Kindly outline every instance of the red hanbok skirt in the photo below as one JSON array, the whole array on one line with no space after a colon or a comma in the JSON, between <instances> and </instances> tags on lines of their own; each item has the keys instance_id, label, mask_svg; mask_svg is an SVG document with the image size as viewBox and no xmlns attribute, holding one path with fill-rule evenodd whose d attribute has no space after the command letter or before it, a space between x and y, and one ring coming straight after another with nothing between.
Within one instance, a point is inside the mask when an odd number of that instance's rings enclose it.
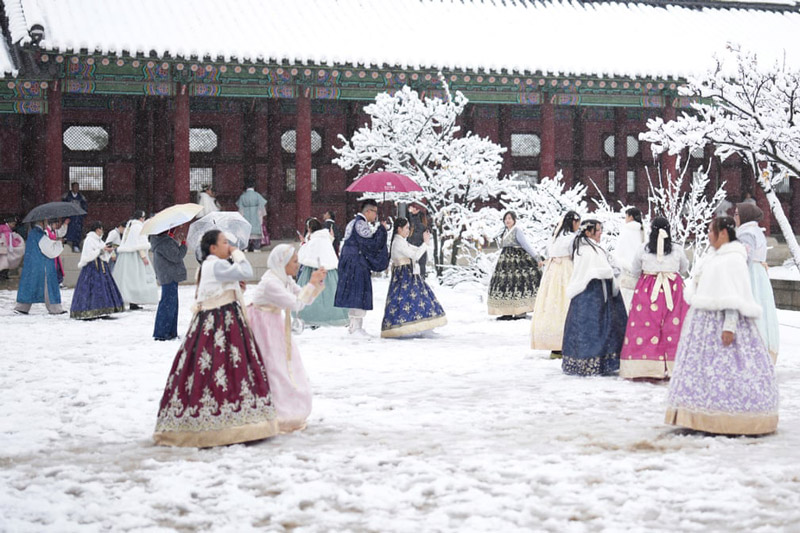
<instances>
[{"instance_id":1,"label":"red hanbok skirt","mask_svg":"<svg viewBox=\"0 0 800 533\"><path fill-rule=\"evenodd\" d=\"M175 358L161 401L154 437L156 444L180 446L209 447L262 439L278 434L277 416L271 399L267 373L253 336L238 302L234 301L217 308L199 311L193 318L187 334Z\"/></svg>"}]
</instances>

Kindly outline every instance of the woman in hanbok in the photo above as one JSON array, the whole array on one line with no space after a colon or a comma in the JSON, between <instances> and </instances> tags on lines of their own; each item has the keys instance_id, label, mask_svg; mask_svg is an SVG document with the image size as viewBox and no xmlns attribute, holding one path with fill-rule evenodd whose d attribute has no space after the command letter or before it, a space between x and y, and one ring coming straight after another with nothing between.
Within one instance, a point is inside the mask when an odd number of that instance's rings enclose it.
<instances>
[{"instance_id":1,"label":"woman in hanbok","mask_svg":"<svg viewBox=\"0 0 800 533\"><path fill-rule=\"evenodd\" d=\"M751 290L746 247L737 242L734 218L725 216L714 219L709 228L709 240L713 248L697 268L692 283L694 291L688 290L690 306L682 332L668 394L666 423L710 433L738 435L755 435L775 432L778 422L778 387L774 367L757 327L756 319L762 314L761 306L754 298Z\"/></svg>"},{"instance_id":2,"label":"woman in hanbok","mask_svg":"<svg viewBox=\"0 0 800 533\"><path fill-rule=\"evenodd\" d=\"M430 233L424 232L423 238L424 246L415 246L407 242L411 227L407 219L401 217L395 220L390 256L392 271L381 329L381 337L391 338L417 334L445 325L447 321L444 311L432 290L421 276L418 261L427 251L427 245L430 240Z\"/></svg>"},{"instance_id":3,"label":"woman in hanbok","mask_svg":"<svg viewBox=\"0 0 800 533\"><path fill-rule=\"evenodd\" d=\"M248 307L248 317L269 378L272 401L277 413L279 431L286 433L305 428L312 405L312 395L311 386L295 340L292 336L292 313L300 311L323 292L326 273L324 267L317 269L310 276L309 281L302 289L293 279L300 267L294 246L282 243L272 250L268 259L268 270L262 277L258 285L252 292L252 302Z\"/></svg>"},{"instance_id":4,"label":"woman in hanbok","mask_svg":"<svg viewBox=\"0 0 800 533\"><path fill-rule=\"evenodd\" d=\"M338 282L338 258L334 250L332 243L333 236L329 230L323 227L322 223L313 217L307 223L308 237L297 253L299 262L302 267L296 283L301 287L308 284L314 272L323 267L327 273L323 291L315 300L296 314L305 324L312 326L343 326L349 324L348 310L333 306Z\"/></svg>"},{"instance_id":5,"label":"woman in hanbok","mask_svg":"<svg viewBox=\"0 0 800 533\"><path fill-rule=\"evenodd\" d=\"M89 226L89 230L84 240L81 256L78 265L80 272L75 288L70 309L70 317L77 319L93 319L125 311L124 303L110 271L108 261L113 247L105 244L102 238L103 232L102 222L96 221Z\"/></svg>"},{"instance_id":6,"label":"woman in hanbok","mask_svg":"<svg viewBox=\"0 0 800 533\"><path fill-rule=\"evenodd\" d=\"M573 246L573 274L566 292L570 302L564 329L562 370L566 374L586 376L595 375L607 375L615 373L619 367L619 355L622 347L627 319L626 311L615 280L615 273L607 252L600 245L603 228L598 220L586 220L582 224Z\"/></svg>"},{"instance_id":7,"label":"woman in hanbok","mask_svg":"<svg viewBox=\"0 0 800 533\"><path fill-rule=\"evenodd\" d=\"M116 251L122 242L122 238L126 225L125 223L118 223L109 233L106 238L105 244L112 247L111 255L108 261L112 271L113 272L117 257L117 253Z\"/></svg>"},{"instance_id":8,"label":"woman in hanbok","mask_svg":"<svg viewBox=\"0 0 800 533\"><path fill-rule=\"evenodd\" d=\"M25 251L25 241L19 234L14 231L16 228L16 218L7 219L4 224L0 225L0 280L7 280L9 277L9 270L17 268L22 261Z\"/></svg>"},{"instance_id":9,"label":"woman in hanbok","mask_svg":"<svg viewBox=\"0 0 800 533\"><path fill-rule=\"evenodd\" d=\"M638 278L630 311L620 363L620 376L626 378L643 378L664 379L671 375L685 317L689 307L684 298L684 284L681 274L687 274L689 263L682 246L672 243L669 221L661 216L652 220L649 241L633 259L630 273Z\"/></svg>"},{"instance_id":10,"label":"woman in hanbok","mask_svg":"<svg viewBox=\"0 0 800 533\"><path fill-rule=\"evenodd\" d=\"M220 211L220 206L216 198L216 194L213 188L209 185L204 185L201 191L198 195L198 204L204 208L198 214L198 219L209 214Z\"/></svg>"},{"instance_id":11,"label":"woman in hanbok","mask_svg":"<svg viewBox=\"0 0 800 533\"><path fill-rule=\"evenodd\" d=\"M121 245L117 249L117 260L113 273L113 277L126 303L130 304L131 310L140 309L143 304L155 304L159 302L159 293L154 270L148 256L150 245L146 236L141 235L141 231L145 218L145 211L136 211L133 217L128 223L124 232Z\"/></svg>"},{"instance_id":12,"label":"woman in hanbok","mask_svg":"<svg viewBox=\"0 0 800 533\"><path fill-rule=\"evenodd\" d=\"M63 251L62 241L51 239L46 232L54 222L37 221L32 224L28 232L24 259L16 299L15 313L28 314L34 303L44 303L49 314L65 314L61 304L61 296L55 261Z\"/></svg>"},{"instance_id":13,"label":"woman in hanbok","mask_svg":"<svg viewBox=\"0 0 800 533\"><path fill-rule=\"evenodd\" d=\"M758 224L764 214L754 203L744 202L737 205L734 218L737 224L736 235L738 241L747 249L748 259L748 268L750 275L751 287L755 300L762 306L762 315L756 319L756 323L772 360L776 362L779 350L779 325L773 290L769 279L767 263L767 245L763 230Z\"/></svg>"},{"instance_id":14,"label":"woman in hanbok","mask_svg":"<svg viewBox=\"0 0 800 533\"><path fill-rule=\"evenodd\" d=\"M561 358L564 325L569 305L569 300L566 295L566 289L573 273L572 246L580 225L580 215L574 211L568 211L562 217L555 229L552 241L548 249L548 258L545 262L541 283L536 296L531 327L531 347L535 350L550 350L552 359Z\"/></svg>"},{"instance_id":15,"label":"woman in hanbok","mask_svg":"<svg viewBox=\"0 0 800 533\"><path fill-rule=\"evenodd\" d=\"M635 258L641 251L645 241L645 234L642 217L642 211L634 207L625 211L626 218L617 240L613 253L614 265L620 269L620 273L618 281L625 306L629 312L635 289L639 277L634 275L632 266Z\"/></svg>"},{"instance_id":16,"label":"woman in hanbok","mask_svg":"<svg viewBox=\"0 0 800 533\"><path fill-rule=\"evenodd\" d=\"M522 230L516 226L516 216L514 212L509 211L504 214L503 220L506 227L501 236L501 253L490 281L488 300L488 311L490 315L499 315L498 320L509 320L517 318L524 318L525 314L533 310L537 290L541 277L541 273L538 266L538 256L528 243Z\"/></svg>"},{"instance_id":17,"label":"woman in hanbok","mask_svg":"<svg viewBox=\"0 0 800 533\"><path fill-rule=\"evenodd\" d=\"M209 447L263 439L278 434L277 417L270 396L270 386L264 364L240 303L244 282L253 277L253 271L244 254L230 244L225 235L217 229L204 233L201 243L202 258L192 318L189 329L174 360L160 404L154 438L157 445Z\"/></svg>"}]
</instances>

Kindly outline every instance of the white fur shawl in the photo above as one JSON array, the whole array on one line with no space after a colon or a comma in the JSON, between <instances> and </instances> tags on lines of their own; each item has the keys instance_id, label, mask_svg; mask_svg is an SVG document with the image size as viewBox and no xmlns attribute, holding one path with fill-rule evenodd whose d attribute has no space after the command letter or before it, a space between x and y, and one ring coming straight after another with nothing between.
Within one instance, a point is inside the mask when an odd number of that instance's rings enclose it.
<instances>
[{"instance_id":1,"label":"white fur shawl","mask_svg":"<svg viewBox=\"0 0 800 533\"><path fill-rule=\"evenodd\" d=\"M750 279L747 263L747 253L743 245L735 241L723 245L717 250L711 250L698 268L697 272L691 283L687 300L693 308L715 311L731 309L735 310L744 316L752 318L759 317L762 312L761 307L755 300L752 294Z\"/></svg>"},{"instance_id":2,"label":"white fur shawl","mask_svg":"<svg viewBox=\"0 0 800 533\"><path fill-rule=\"evenodd\" d=\"M327 270L333 270L338 268L338 259L333 248L331 235L329 229L322 229L316 231L311 234L307 242L301 246L298 252L298 261L303 265L313 268L318 268L323 267Z\"/></svg>"},{"instance_id":3,"label":"white fur shawl","mask_svg":"<svg viewBox=\"0 0 800 533\"><path fill-rule=\"evenodd\" d=\"M570 300L585 290L592 279L614 279L614 272L607 255L607 252L598 245L593 248L585 244L580 247L579 252L575 254L573 261L574 265L572 277L566 289L566 295ZM615 281L614 286L614 294L617 294L618 288Z\"/></svg>"},{"instance_id":4,"label":"white fur shawl","mask_svg":"<svg viewBox=\"0 0 800 533\"><path fill-rule=\"evenodd\" d=\"M87 235L84 241L80 259L78 264L78 268L82 268L99 257L104 261L107 261L110 255L104 251L105 244L101 237L95 232L90 231Z\"/></svg>"},{"instance_id":5,"label":"white fur shawl","mask_svg":"<svg viewBox=\"0 0 800 533\"><path fill-rule=\"evenodd\" d=\"M632 221L626 223L622 228L615 246L614 253L614 260L619 267L628 272L632 272L632 264L638 252L642 249L644 242L644 234L642 230L642 225L638 222Z\"/></svg>"}]
</instances>

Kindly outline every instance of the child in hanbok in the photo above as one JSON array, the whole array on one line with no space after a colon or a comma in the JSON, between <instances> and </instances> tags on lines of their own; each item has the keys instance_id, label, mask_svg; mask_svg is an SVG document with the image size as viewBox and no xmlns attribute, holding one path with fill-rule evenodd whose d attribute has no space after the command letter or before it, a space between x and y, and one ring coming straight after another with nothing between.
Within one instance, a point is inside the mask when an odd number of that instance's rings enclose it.
<instances>
[{"instance_id":1,"label":"child in hanbok","mask_svg":"<svg viewBox=\"0 0 800 533\"><path fill-rule=\"evenodd\" d=\"M767 269L767 245L763 230L759 227L758 223L763 216L763 212L754 204L745 202L737 204L734 218L737 224L736 235L738 240L747 249L751 287L755 300L761 305L762 315L756 319L756 323L772 360L776 362L779 350L779 326L774 296Z\"/></svg>"},{"instance_id":2,"label":"child in hanbok","mask_svg":"<svg viewBox=\"0 0 800 533\"><path fill-rule=\"evenodd\" d=\"M596 220L585 220L573 245L573 274L566 292L570 302L564 329L562 370L566 374L586 376L595 375L607 375L615 373L619 367L619 355L622 347L627 318L624 304L615 281L615 273L607 252L599 245L602 234L602 224Z\"/></svg>"},{"instance_id":3,"label":"child in hanbok","mask_svg":"<svg viewBox=\"0 0 800 533\"><path fill-rule=\"evenodd\" d=\"M712 249L697 268L692 283L694 291L688 290L690 306L682 332L668 394L666 423L715 434L749 435L766 434L776 431L778 422L778 389L774 366L758 330L756 319L762 312L761 306L753 297L747 263L747 250L737 241L734 219L724 216L715 219L708 230Z\"/></svg>"},{"instance_id":4,"label":"child in hanbok","mask_svg":"<svg viewBox=\"0 0 800 533\"><path fill-rule=\"evenodd\" d=\"M569 300L566 295L566 289L573 273L572 247L580 225L580 215L574 211L569 211L562 216L553 234L553 238L548 250L548 258L545 263L542 279L536 296L531 327L531 347L535 350L551 350L551 358L561 358L564 326L569 305Z\"/></svg>"},{"instance_id":5,"label":"child in hanbok","mask_svg":"<svg viewBox=\"0 0 800 533\"><path fill-rule=\"evenodd\" d=\"M630 311L635 288L638 281L638 276L634 275L632 266L635 258L641 251L645 241L645 234L641 210L635 207L625 210L626 218L615 245L613 256L615 266L621 270L618 281L626 310Z\"/></svg>"},{"instance_id":6,"label":"child in hanbok","mask_svg":"<svg viewBox=\"0 0 800 533\"><path fill-rule=\"evenodd\" d=\"M320 295L324 288L323 281L327 275L324 267L317 269L310 275L308 283L302 288L291 278L296 275L300 267L294 246L282 243L272 250L268 259L268 270L262 277L258 285L252 292L252 302L248 307L248 317L268 374L273 404L276 410L280 432L285 433L305 428L307 418L311 412L312 400L311 386L295 340L292 336L292 313L300 311Z\"/></svg>"},{"instance_id":7,"label":"child in hanbok","mask_svg":"<svg viewBox=\"0 0 800 533\"><path fill-rule=\"evenodd\" d=\"M126 303L130 304L131 310L140 309L143 304L155 304L159 302L159 293L154 270L148 256L150 245L146 236L141 236L141 231L146 214L142 211L136 211L133 217L128 223L124 232L121 245L117 249L117 260L113 273L113 277Z\"/></svg>"},{"instance_id":8,"label":"child in hanbok","mask_svg":"<svg viewBox=\"0 0 800 533\"><path fill-rule=\"evenodd\" d=\"M270 386L264 364L240 303L244 282L253 277L253 270L242 252L232 246L220 230L210 230L204 234L201 243L202 258L192 320L188 331L174 360L160 404L154 438L157 445L211 447L263 439L278 434L277 417L270 396Z\"/></svg>"},{"instance_id":9,"label":"child in hanbok","mask_svg":"<svg viewBox=\"0 0 800 533\"><path fill-rule=\"evenodd\" d=\"M104 243L102 238L103 232L102 222L96 221L89 226L89 230L84 240L81 256L78 265L80 272L73 296L70 311L70 317L77 319L93 319L125 311L124 304L121 295L112 277L108 262L112 248Z\"/></svg>"},{"instance_id":10,"label":"child in hanbok","mask_svg":"<svg viewBox=\"0 0 800 533\"><path fill-rule=\"evenodd\" d=\"M47 235L47 230L52 222L39 221L32 224L28 233L22 270L16 300L15 312L28 315L33 303L44 303L49 314L65 314L61 304L61 297L55 261L63 251L63 245L61 241L52 239Z\"/></svg>"},{"instance_id":11,"label":"child in hanbok","mask_svg":"<svg viewBox=\"0 0 800 533\"><path fill-rule=\"evenodd\" d=\"M14 231L16 228L16 218L7 219L4 224L0 225L0 280L5 280L9 279L9 270L17 268L21 262L25 252L25 241L19 234Z\"/></svg>"},{"instance_id":12,"label":"child in hanbok","mask_svg":"<svg viewBox=\"0 0 800 533\"><path fill-rule=\"evenodd\" d=\"M490 281L488 300L488 311L490 315L499 315L498 320L509 320L517 318L524 318L525 314L533 310L538 285L541 279L541 273L538 266L538 255L528 243L522 230L516 226L516 216L514 212L509 211L504 214L503 220L505 228L501 236L501 253Z\"/></svg>"},{"instance_id":13,"label":"child in hanbok","mask_svg":"<svg viewBox=\"0 0 800 533\"><path fill-rule=\"evenodd\" d=\"M302 288L308 283L314 272L323 267L327 273L323 292L312 302L296 314L304 323L313 326L343 326L349 323L348 310L334 306L335 296L338 284L338 258L334 250L332 242L333 237L330 231L324 227L318 219L312 218L307 223L307 239L297 252L299 262L302 267L296 283Z\"/></svg>"},{"instance_id":14,"label":"child in hanbok","mask_svg":"<svg viewBox=\"0 0 800 533\"><path fill-rule=\"evenodd\" d=\"M407 219L401 217L396 219L391 247L391 259L392 271L381 330L381 337L390 338L416 334L447 324L445 313L432 290L420 275L418 261L426 252L430 236L429 232L424 232L423 241L426 246L414 246L407 241L411 228Z\"/></svg>"},{"instance_id":15,"label":"child in hanbok","mask_svg":"<svg viewBox=\"0 0 800 533\"><path fill-rule=\"evenodd\" d=\"M630 274L638 277L630 311L620 363L620 376L627 378L644 378L665 379L671 374L684 320L689 307L683 297L684 283L680 273L687 273L689 264L682 246L672 243L669 221L662 217L653 218L648 244L642 247L631 263Z\"/></svg>"}]
</instances>

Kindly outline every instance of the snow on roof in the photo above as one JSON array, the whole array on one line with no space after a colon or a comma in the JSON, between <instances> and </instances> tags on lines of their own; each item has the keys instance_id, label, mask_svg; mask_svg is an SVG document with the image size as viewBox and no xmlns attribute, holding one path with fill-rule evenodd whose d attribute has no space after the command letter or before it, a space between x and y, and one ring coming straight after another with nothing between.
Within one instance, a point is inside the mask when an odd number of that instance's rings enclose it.
<instances>
[{"instance_id":1,"label":"snow on roof","mask_svg":"<svg viewBox=\"0 0 800 533\"><path fill-rule=\"evenodd\" d=\"M92 52L146 54L154 50L159 56L224 58L229 61L282 61L321 64L353 64L373 66L543 72L553 75L587 75L667 78L698 74L708 69L712 55L723 50L727 42L737 42L771 63L784 58L794 66L800 65L800 40L795 37L800 21L800 9L794 6L775 9L756 9L746 4L742 8L694 7L636 2L581 2L574 0L141 0L133 2L98 0L8 0L5 4L13 42L28 43L27 29L38 20L46 27L42 48L63 52L87 49ZM775 0L773 6L789 0Z\"/></svg>"}]
</instances>

